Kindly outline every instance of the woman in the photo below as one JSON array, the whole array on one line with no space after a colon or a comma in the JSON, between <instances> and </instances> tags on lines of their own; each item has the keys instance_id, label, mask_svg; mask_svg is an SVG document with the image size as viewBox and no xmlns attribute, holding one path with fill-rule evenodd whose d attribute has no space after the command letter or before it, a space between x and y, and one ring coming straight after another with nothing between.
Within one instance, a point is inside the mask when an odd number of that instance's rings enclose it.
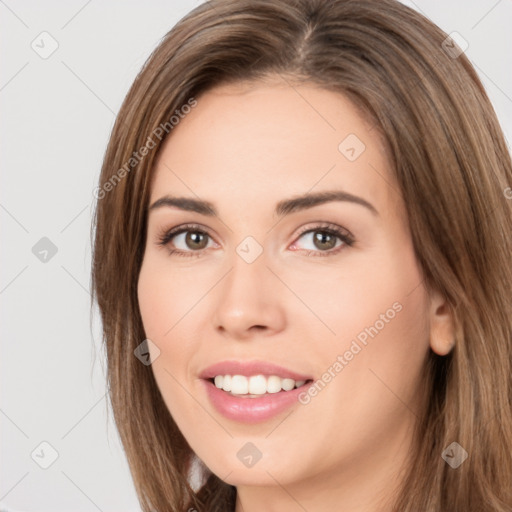
<instances>
[{"instance_id":1,"label":"woman","mask_svg":"<svg viewBox=\"0 0 512 512\"><path fill-rule=\"evenodd\" d=\"M456 42L421 15L395 1L307 0L224 0L202 4L179 22L165 37L138 75L120 110L105 157L97 193L92 283L102 316L112 408L144 511L341 510L345 511L506 511L512 508L512 205L511 201L512 165L495 113L476 74Z\"/></svg>"}]
</instances>

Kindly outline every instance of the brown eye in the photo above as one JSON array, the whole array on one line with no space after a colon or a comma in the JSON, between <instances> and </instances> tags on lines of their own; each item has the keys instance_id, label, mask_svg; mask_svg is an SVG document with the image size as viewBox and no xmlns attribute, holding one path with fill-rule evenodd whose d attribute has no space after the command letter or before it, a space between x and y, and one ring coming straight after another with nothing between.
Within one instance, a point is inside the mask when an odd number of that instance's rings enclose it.
<instances>
[{"instance_id":1,"label":"brown eye","mask_svg":"<svg viewBox=\"0 0 512 512\"><path fill-rule=\"evenodd\" d=\"M198 250L203 249L207 246L208 240L208 236L206 233L198 231L187 231L185 238L185 243L187 247L194 250Z\"/></svg>"},{"instance_id":2,"label":"brown eye","mask_svg":"<svg viewBox=\"0 0 512 512\"><path fill-rule=\"evenodd\" d=\"M315 247L321 250L328 250L334 248L336 245L337 237L329 232L317 230L313 232L313 240Z\"/></svg>"},{"instance_id":3,"label":"brown eye","mask_svg":"<svg viewBox=\"0 0 512 512\"><path fill-rule=\"evenodd\" d=\"M199 256L205 252L202 250L209 248L209 242L213 242L212 238L207 232L195 225L187 225L175 228L161 234L157 243L168 248L171 254L183 256Z\"/></svg>"},{"instance_id":4,"label":"brown eye","mask_svg":"<svg viewBox=\"0 0 512 512\"><path fill-rule=\"evenodd\" d=\"M334 255L342 250L352 246L355 240L350 232L334 224L320 225L304 230L292 245L294 250L299 249L305 250L308 256L325 256Z\"/></svg>"}]
</instances>

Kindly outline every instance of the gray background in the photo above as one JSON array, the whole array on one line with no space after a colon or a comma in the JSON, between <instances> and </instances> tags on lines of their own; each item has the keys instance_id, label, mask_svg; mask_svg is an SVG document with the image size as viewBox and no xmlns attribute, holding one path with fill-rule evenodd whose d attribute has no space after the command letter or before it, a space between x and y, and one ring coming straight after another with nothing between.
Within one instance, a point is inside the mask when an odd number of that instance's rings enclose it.
<instances>
[{"instance_id":1,"label":"gray background","mask_svg":"<svg viewBox=\"0 0 512 512\"><path fill-rule=\"evenodd\" d=\"M1 254L0 287L2 353L0 358L1 398L0 407L1 435L0 502L13 511L66 512L140 510L117 433L106 413L104 373L98 321L90 322L90 229L93 195L107 142L117 112L138 70L162 36L200 1L89 1L47 2L0 0L0 44L3 51L0 76L2 181L0 189ZM403 2L423 13L448 33L458 31L469 44L466 53L474 64L492 100L508 140L512 129L512 4L510 0L433 1ZM58 44L58 49L45 60L30 46L34 40L39 52L51 50L51 38L39 35L46 30ZM52 449L40 444L45 440L59 455L46 470L39 466L52 462ZM48 244L47 237L58 251L53 256Z\"/></svg>"}]
</instances>

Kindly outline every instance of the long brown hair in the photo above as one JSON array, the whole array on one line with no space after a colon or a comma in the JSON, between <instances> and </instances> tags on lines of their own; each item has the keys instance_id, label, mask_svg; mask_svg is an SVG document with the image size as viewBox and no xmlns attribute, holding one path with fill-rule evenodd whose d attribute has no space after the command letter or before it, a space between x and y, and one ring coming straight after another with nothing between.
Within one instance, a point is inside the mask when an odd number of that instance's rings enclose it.
<instances>
[{"instance_id":1,"label":"long brown hair","mask_svg":"<svg viewBox=\"0 0 512 512\"><path fill-rule=\"evenodd\" d=\"M202 488L195 492L186 478L194 455L165 406L150 368L134 357L134 350L145 338L137 297L137 283L144 251L150 182L155 160L164 140L172 135L172 129L208 89L222 83L261 80L277 76L291 83L308 82L345 95L369 116L385 140L406 207L416 254L424 272L426 288L441 290L452 309L456 327L455 348L445 358L430 353L424 369L428 405L418 422L410 467L404 469L404 485L393 510L403 512L511 511L512 507L512 180L511 160L495 112L471 64L441 29L418 13L394 0L215 0L200 5L175 25L149 57L124 100L108 143L97 192L92 275L94 296L101 312L112 408L143 511L185 511L190 507L206 512L234 511L237 490L211 473ZM467 451L469 458L455 470L442 459L442 451L455 440Z\"/></svg>"}]
</instances>

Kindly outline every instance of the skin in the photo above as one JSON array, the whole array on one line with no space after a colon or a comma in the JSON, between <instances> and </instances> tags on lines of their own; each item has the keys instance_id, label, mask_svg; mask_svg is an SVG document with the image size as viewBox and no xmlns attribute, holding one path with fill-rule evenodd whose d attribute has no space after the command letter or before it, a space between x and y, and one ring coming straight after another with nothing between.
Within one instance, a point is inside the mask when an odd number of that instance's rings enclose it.
<instances>
[{"instance_id":1,"label":"skin","mask_svg":"<svg viewBox=\"0 0 512 512\"><path fill-rule=\"evenodd\" d=\"M410 458L412 428L422 405L421 369L430 348L442 356L451 350L454 324L441 294L427 294L413 248L404 206L381 137L346 97L310 84L293 86L277 81L270 83L224 85L199 96L197 106L175 128L161 150L151 185L150 205L166 194L205 199L214 204L220 215L213 217L172 207L156 208L149 213L146 247L137 291L146 335L160 350L151 367L168 409L193 450L212 472L239 490L236 511L328 511L360 512L385 511L399 481L399 471ZM350 347L357 335L373 324L398 301L402 308L307 405L298 404L268 421L248 425L226 419L214 410L197 375L207 366L226 359L267 360L319 379ZM276 202L306 193L341 189L372 203L378 214L357 203L333 201L289 214L280 219L273 213ZM300 235L299 230L326 222L340 226L352 234L356 242L335 253L342 242L335 237L335 248L315 244L311 234ZM186 223L197 223L211 234L202 250L179 234L167 247L158 244L159 233ZM357 159L350 162L337 147L350 134L356 134L366 147ZM235 250L248 235L257 240L264 252L253 262L248 264ZM252 442L263 455L253 467L245 467L236 454L247 442ZM173 246L184 251L202 253L197 257L184 257L168 252Z\"/></svg>"}]
</instances>

